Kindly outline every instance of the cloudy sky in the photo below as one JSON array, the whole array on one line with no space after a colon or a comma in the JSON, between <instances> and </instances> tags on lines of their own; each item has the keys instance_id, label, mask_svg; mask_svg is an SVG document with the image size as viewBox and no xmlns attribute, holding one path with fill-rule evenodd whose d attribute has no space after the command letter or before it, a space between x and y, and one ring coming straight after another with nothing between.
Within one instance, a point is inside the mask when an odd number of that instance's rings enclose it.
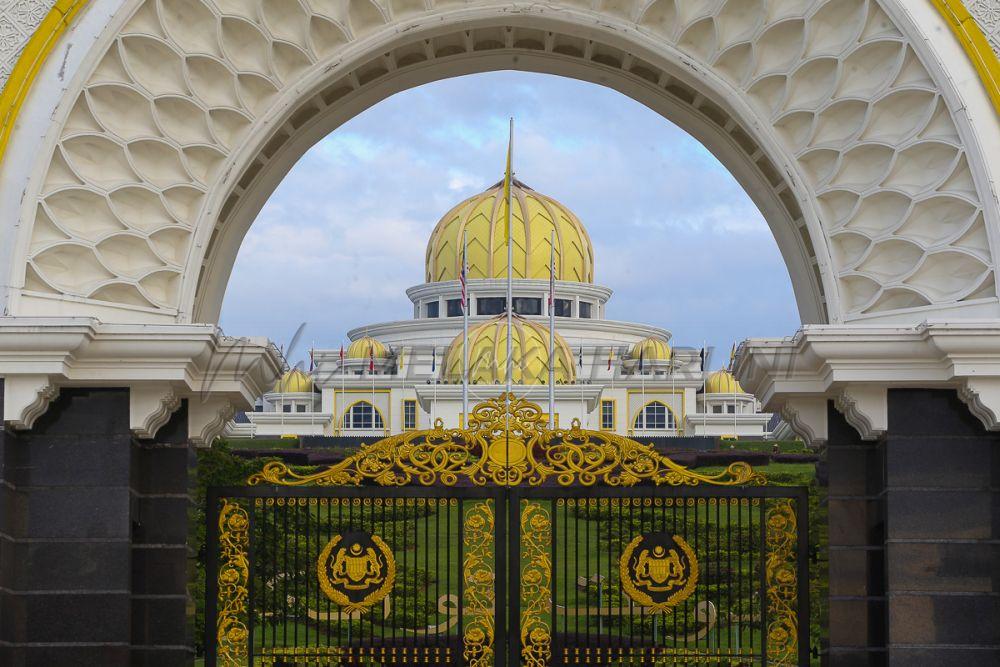
<instances>
[{"instance_id":1,"label":"cloudy sky","mask_svg":"<svg viewBox=\"0 0 1000 667\"><path fill-rule=\"evenodd\" d=\"M289 356L292 363L306 356L309 345L339 347L347 330L367 323L410 318L413 309L404 289L422 282L426 239L439 219L451 206L502 179L508 117L515 117L515 170L520 181L563 202L581 218L594 241L597 282L616 290L608 309L609 318L650 323L671 330L676 345L698 347L705 341L716 349L713 366L726 362L731 343L749 337L790 335L799 324L788 274L765 220L726 169L699 143L656 113L610 89L549 75L501 72L449 79L403 92L373 107L332 133L306 153L275 191L244 240L225 299L221 323L227 334L265 335L286 346L301 324L306 324L300 344Z\"/></svg>"}]
</instances>

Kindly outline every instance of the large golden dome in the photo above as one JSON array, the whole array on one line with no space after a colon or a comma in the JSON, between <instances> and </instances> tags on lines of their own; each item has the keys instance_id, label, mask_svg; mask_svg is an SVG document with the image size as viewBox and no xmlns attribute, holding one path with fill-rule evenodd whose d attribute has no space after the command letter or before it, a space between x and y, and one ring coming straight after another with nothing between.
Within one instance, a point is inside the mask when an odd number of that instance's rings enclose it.
<instances>
[{"instance_id":1,"label":"large golden dome","mask_svg":"<svg viewBox=\"0 0 1000 667\"><path fill-rule=\"evenodd\" d=\"M512 319L512 380L514 384L535 385L548 383L549 329L544 326L515 315ZM470 352L469 356L470 384L506 384L506 348L507 322L504 314L476 326L469 333ZM563 338L557 333L555 337L555 384L565 384L575 382L575 367L571 350ZM462 383L463 355L463 337L460 333L450 345L445 358L445 377L449 383L458 384Z\"/></svg>"},{"instance_id":2,"label":"large golden dome","mask_svg":"<svg viewBox=\"0 0 1000 667\"><path fill-rule=\"evenodd\" d=\"M381 342L376 339L369 336L364 336L354 341L347 347L346 357L353 359L369 358L369 356L380 359L389 357L388 348Z\"/></svg>"},{"instance_id":3,"label":"large golden dome","mask_svg":"<svg viewBox=\"0 0 1000 667\"><path fill-rule=\"evenodd\" d=\"M659 337L650 336L633 345L630 356L634 359L639 359L640 354L645 361L669 361L672 355L672 351L667 341Z\"/></svg>"},{"instance_id":4,"label":"large golden dome","mask_svg":"<svg viewBox=\"0 0 1000 667\"><path fill-rule=\"evenodd\" d=\"M556 280L591 283L594 279L594 256L592 244L582 223L571 211L557 201L538 192L515 180L512 189L513 278L549 279L551 235L555 230ZM432 233L426 250L426 281L431 282L457 280L460 274L463 234L467 234L469 278L507 278L507 254L505 227L506 204L501 183L460 203L443 216Z\"/></svg>"}]
</instances>

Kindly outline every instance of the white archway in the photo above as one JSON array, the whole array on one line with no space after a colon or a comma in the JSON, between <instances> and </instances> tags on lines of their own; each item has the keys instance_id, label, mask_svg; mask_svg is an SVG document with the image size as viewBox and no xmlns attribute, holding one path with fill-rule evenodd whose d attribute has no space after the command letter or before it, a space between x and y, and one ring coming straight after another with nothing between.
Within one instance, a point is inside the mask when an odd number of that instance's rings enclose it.
<instances>
[{"instance_id":1,"label":"white archway","mask_svg":"<svg viewBox=\"0 0 1000 667\"><path fill-rule=\"evenodd\" d=\"M29 131L15 132L4 168L9 188L21 183L23 196L1 202L20 221L8 250L6 309L13 315L92 315L111 322L215 322L238 245L264 200L298 157L321 136L395 91L451 75L508 68L563 74L611 86L662 113L704 142L742 183L768 219L789 269L803 322L919 322L934 314L955 317L995 317L999 314L994 271L1000 221L985 155L998 142L996 122L972 126L970 116L983 110L974 87L955 85L922 35L933 15L874 0L729 0L579 3L431 5L411 0L279 3L268 0L148 0L119 3L97 2L75 31L75 38L98 36L66 90L49 91L61 100L41 151ZM34 159L10 166L14 155Z\"/></svg>"}]
</instances>

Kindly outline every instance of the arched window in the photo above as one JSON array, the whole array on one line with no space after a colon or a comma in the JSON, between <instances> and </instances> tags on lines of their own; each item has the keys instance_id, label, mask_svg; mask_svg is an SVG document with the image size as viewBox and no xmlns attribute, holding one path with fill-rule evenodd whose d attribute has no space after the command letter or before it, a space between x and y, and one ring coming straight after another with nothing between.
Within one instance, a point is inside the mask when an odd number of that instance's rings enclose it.
<instances>
[{"instance_id":1,"label":"arched window","mask_svg":"<svg viewBox=\"0 0 1000 667\"><path fill-rule=\"evenodd\" d=\"M655 401L644 406L636 418L635 423L635 429L659 429L663 430L675 428L674 418L673 414L663 402Z\"/></svg>"},{"instance_id":2,"label":"arched window","mask_svg":"<svg viewBox=\"0 0 1000 667\"><path fill-rule=\"evenodd\" d=\"M359 401L351 406L347 413L345 413L342 426L346 429L384 429L384 424L381 413L374 408L372 404L366 401Z\"/></svg>"}]
</instances>

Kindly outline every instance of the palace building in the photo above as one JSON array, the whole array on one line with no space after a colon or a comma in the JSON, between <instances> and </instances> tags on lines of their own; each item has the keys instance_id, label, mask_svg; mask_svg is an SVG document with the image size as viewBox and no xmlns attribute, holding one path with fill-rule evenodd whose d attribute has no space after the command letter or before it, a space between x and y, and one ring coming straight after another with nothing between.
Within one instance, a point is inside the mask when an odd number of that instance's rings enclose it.
<instances>
[{"instance_id":1,"label":"palace building","mask_svg":"<svg viewBox=\"0 0 1000 667\"><path fill-rule=\"evenodd\" d=\"M771 418L727 370L707 370L703 349L673 345L670 331L656 326L607 318L612 289L595 283L595 251L582 221L562 204L516 180L512 186L513 285L510 364L507 358L507 251L505 230L506 208L502 182L456 205L441 218L427 242L425 282L406 290L414 308L410 319L362 325L347 333L351 343L344 348L313 350L313 372L293 369L283 375L250 413L240 414L226 429L230 437L305 435L381 437L440 424L449 429L463 426L463 364L462 247L467 242L467 287L470 310L468 337L469 406L504 392L509 368L513 392L548 410L550 358L554 366L555 426L568 428L577 419L584 428L604 430L631 437L708 436L768 437ZM554 295L550 302L550 262L554 254ZM549 336L549 307L554 310L555 335Z\"/></svg>"}]
</instances>

